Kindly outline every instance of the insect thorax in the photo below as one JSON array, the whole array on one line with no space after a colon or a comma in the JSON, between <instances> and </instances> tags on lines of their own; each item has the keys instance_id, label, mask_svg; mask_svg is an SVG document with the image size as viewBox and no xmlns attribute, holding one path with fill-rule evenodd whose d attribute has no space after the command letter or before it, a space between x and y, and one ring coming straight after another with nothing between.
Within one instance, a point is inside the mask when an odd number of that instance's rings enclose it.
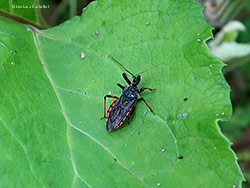
<instances>
[{"instance_id":1,"label":"insect thorax","mask_svg":"<svg viewBox=\"0 0 250 188\"><path fill-rule=\"evenodd\" d=\"M123 91L123 96L125 99L129 99L132 100L133 99L137 99L138 91L138 90L137 86L131 86L133 85L130 86Z\"/></svg>"}]
</instances>

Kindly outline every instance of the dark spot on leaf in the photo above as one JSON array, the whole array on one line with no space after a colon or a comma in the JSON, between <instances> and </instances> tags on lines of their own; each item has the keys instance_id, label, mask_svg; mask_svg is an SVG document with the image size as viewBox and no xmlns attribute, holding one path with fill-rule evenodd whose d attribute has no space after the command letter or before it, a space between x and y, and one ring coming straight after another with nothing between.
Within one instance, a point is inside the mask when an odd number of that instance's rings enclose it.
<instances>
[{"instance_id":1,"label":"dark spot on leaf","mask_svg":"<svg viewBox=\"0 0 250 188\"><path fill-rule=\"evenodd\" d=\"M179 156L178 159L183 159L183 156Z\"/></svg>"},{"instance_id":2,"label":"dark spot on leaf","mask_svg":"<svg viewBox=\"0 0 250 188\"><path fill-rule=\"evenodd\" d=\"M117 160L115 157L114 159L115 163Z\"/></svg>"},{"instance_id":3,"label":"dark spot on leaf","mask_svg":"<svg viewBox=\"0 0 250 188\"><path fill-rule=\"evenodd\" d=\"M16 54L17 54L17 50L14 50Z\"/></svg>"},{"instance_id":4,"label":"dark spot on leaf","mask_svg":"<svg viewBox=\"0 0 250 188\"><path fill-rule=\"evenodd\" d=\"M140 135L140 132L138 132L138 135Z\"/></svg>"},{"instance_id":5,"label":"dark spot on leaf","mask_svg":"<svg viewBox=\"0 0 250 188\"><path fill-rule=\"evenodd\" d=\"M187 98L182 99L185 101L186 101L189 99Z\"/></svg>"}]
</instances>

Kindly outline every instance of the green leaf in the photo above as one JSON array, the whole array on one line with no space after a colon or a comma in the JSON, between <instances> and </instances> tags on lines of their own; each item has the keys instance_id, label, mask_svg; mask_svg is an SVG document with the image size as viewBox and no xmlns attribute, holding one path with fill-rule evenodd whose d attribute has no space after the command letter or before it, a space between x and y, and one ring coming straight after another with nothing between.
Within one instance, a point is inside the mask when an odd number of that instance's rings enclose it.
<instances>
[{"instance_id":1,"label":"green leaf","mask_svg":"<svg viewBox=\"0 0 250 188\"><path fill-rule=\"evenodd\" d=\"M33 0L3 0L5 1L0 1L0 16L2 16L17 20L19 23L21 20L25 20L25 21L38 26L42 26L45 24L41 22L43 21L41 14L41 9L42 7L39 8L39 1Z\"/></svg>"},{"instance_id":2,"label":"green leaf","mask_svg":"<svg viewBox=\"0 0 250 188\"><path fill-rule=\"evenodd\" d=\"M99 0L90 4L83 12L82 17L76 17L57 27L44 31L39 30L5 20L0 20L0 60L1 64L0 81L1 85L0 122L1 143L0 148L0 187L138 187L197 187L241 187L242 175L229 142L221 133L216 122L220 120L228 120L232 111L229 96L230 89L220 71L224 64L210 54L205 42L211 36L211 29L202 16L203 7L195 1L138 1ZM126 123L116 131L110 133L106 131L105 121L100 119L103 115L103 96L110 92L114 95L121 96L121 90L116 86L117 82L126 84L121 75L123 70L108 57L113 57L135 74L154 65L161 65L143 74L140 86L151 87L157 89L151 93L147 91L141 94L157 114L152 114L143 103L138 103L130 125Z\"/></svg>"}]
</instances>

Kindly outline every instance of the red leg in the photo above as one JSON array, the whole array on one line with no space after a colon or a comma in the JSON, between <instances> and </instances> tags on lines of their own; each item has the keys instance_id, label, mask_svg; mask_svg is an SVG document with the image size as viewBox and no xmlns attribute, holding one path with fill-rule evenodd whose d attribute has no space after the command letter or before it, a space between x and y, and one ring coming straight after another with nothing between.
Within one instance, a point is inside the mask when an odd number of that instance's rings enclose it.
<instances>
[{"instance_id":1,"label":"red leg","mask_svg":"<svg viewBox=\"0 0 250 188\"><path fill-rule=\"evenodd\" d=\"M141 93L146 89L151 91L156 89L149 88L147 87L145 88L141 88L139 91L139 93Z\"/></svg>"},{"instance_id":2,"label":"red leg","mask_svg":"<svg viewBox=\"0 0 250 188\"><path fill-rule=\"evenodd\" d=\"M104 117L102 118L106 118L106 98L108 97L109 98L113 98L117 99L119 97L108 95L107 94L104 98Z\"/></svg>"},{"instance_id":3,"label":"red leg","mask_svg":"<svg viewBox=\"0 0 250 188\"><path fill-rule=\"evenodd\" d=\"M139 101L143 101L154 115L155 115L154 111L153 111L146 101L145 102L144 97L143 99L142 97L137 100Z\"/></svg>"}]
</instances>

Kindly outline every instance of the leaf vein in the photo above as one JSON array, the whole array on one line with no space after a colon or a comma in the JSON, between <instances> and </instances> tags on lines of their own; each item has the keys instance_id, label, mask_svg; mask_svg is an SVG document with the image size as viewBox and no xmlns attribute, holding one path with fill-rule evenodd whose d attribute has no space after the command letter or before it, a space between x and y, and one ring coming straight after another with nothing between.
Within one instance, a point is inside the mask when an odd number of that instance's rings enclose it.
<instances>
[{"instance_id":1,"label":"leaf vein","mask_svg":"<svg viewBox=\"0 0 250 188\"><path fill-rule=\"evenodd\" d=\"M24 153L29 165L29 167L36 180L43 186L41 187L45 187L40 181L35 172L31 164L31 160L30 159L27 151L24 144L22 143L14 133L14 132L9 129L6 122L1 118L3 117L0 117L0 120L5 128L12 136L16 141L22 148L24 152Z\"/></svg>"},{"instance_id":2,"label":"leaf vein","mask_svg":"<svg viewBox=\"0 0 250 188\"><path fill-rule=\"evenodd\" d=\"M70 154L72 164L75 174L79 176L80 180L81 179L80 175L79 175L74 161L73 158L72 150L70 145L69 130L70 132L69 126L70 126L84 134L90 138L96 143L98 144L105 150L114 158L116 158L116 157L108 148L95 138L82 130L75 126L71 123L66 111L65 107L61 99L60 95L58 91L58 87L54 82L54 81L50 75L45 60L42 55L40 48L40 44L37 35L38 30L31 26L30 27L34 33L35 41L40 59L43 61L44 65L44 69L47 76L54 90L61 107L63 115L67 123L67 134L68 146ZM123 164L117 159L117 164L118 164L125 169L130 173L136 178L142 182L145 183L145 182L142 177L141 177L136 174ZM82 47L81 44L79 44L73 41L63 40L66 42ZM114 64L109 58L102 54L96 51L98 54L106 58L106 59ZM90 187L91 187L86 181L82 180L83 181ZM88 49L93 51L95 49ZM55 39L57 38L52 38ZM72 182L74 179L73 177L73 179Z\"/></svg>"},{"instance_id":3,"label":"leaf vein","mask_svg":"<svg viewBox=\"0 0 250 188\"><path fill-rule=\"evenodd\" d=\"M74 160L73 158L73 154L72 149L70 143L70 122L69 118L66 112L65 107L62 101L59 93L57 90L56 85L49 72L44 58L41 51L40 47L40 43L36 34L35 29L34 31L32 26L31 28L33 32L34 38L36 40L34 40L38 53L39 58L43 61L44 65L44 70L48 78L55 93L61 108L62 112L63 115L67 124L66 136L67 138L68 148L71 162L75 176L76 176L80 178L80 180L84 183L89 187L91 187L79 174ZM73 177L72 182L73 183L75 177Z\"/></svg>"},{"instance_id":4,"label":"leaf vein","mask_svg":"<svg viewBox=\"0 0 250 188\"><path fill-rule=\"evenodd\" d=\"M108 148L98 140L86 132L77 127L70 123L70 126L80 132L87 136L92 140L99 145L106 151L114 158L116 158L117 164L118 164L125 169L130 173L133 175L142 182L145 183L142 177L139 176L132 171L118 160L116 156L111 152L109 148Z\"/></svg>"}]
</instances>

